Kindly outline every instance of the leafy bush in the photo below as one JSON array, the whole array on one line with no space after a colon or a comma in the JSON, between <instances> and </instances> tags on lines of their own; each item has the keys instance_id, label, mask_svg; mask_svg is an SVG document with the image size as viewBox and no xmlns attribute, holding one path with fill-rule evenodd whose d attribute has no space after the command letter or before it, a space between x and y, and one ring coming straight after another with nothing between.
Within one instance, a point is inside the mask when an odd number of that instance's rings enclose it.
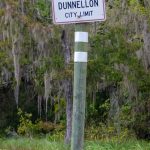
<instances>
[{"instance_id":1,"label":"leafy bush","mask_svg":"<svg viewBox=\"0 0 150 150\"><path fill-rule=\"evenodd\" d=\"M19 113L17 113L19 117L19 123L17 131L18 134L28 136L32 136L33 134L33 130L35 129L35 125L33 124L31 120L32 114L28 113L25 112L25 114L19 107L18 112Z\"/></svg>"},{"instance_id":2,"label":"leafy bush","mask_svg":"<svg viewBox=\"0 0 150 150\"><path fill-rule=\"evenodd\" d=\"M20 109L18 109L19 123L17 131L18 134L21 135L30 137L34 135L41 134L47 134L49 133L51 135L55 135L57 133L58 136L58 133L64 131L65 127L62 123L58 124L55 124L51 122L44 122L40 120L39 119L36 123L32 123L31 119L32 115L32 114L24 112Z\"/></svg>"},{"instance_id":3,"label":"leafy bush","mask_svg":"<svg viewBox=\"0 0 150 150\"><path fill-rule=\"evenodd\" d=\"M89 140L115 140L115 141L118 140L122 140L126 139L125 140L129 138L130 136L133 137L134 137L133 133L126 128L122 128L119 134L117 133L116 128L112 125L110 125L108 126L103 123L99 123L99 126L91 126L86 128L85 133L85 138Z\"/></svg>"},{"instance_id":4,"label":"leafy bush","mask_svg":"<svg viewBox=\"0 0 150 150\"><path fill-rule=\"evenodd\" d=\"M53 123L49 122L47 122L39 121L36 126L38 131L42 133L47 133L52 132L55 128Z\"/></svg>"}]
</instances>

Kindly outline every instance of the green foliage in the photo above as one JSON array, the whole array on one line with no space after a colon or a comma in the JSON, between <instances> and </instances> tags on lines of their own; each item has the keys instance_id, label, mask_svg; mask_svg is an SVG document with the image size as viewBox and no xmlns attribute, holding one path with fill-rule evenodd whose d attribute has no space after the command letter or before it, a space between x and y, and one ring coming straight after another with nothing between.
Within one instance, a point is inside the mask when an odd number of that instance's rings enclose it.
<instances>
[{"instance_id":1,"label":"green foliage","mask_svg":"<svg viewBox=\"0 0 150 150\"><path fill-rule=\"evenodd\" d=\"M19 107L18 112L19 122L18 129L17 130L18 134L28 136L32 136L34 127L34 125L31 120L32 114L28 113L25 112L25 114Z\"/></svg>"},{"instance_id":2,"label":"green foliage","mask_svg":"<svg viewBox=\"0 0 150 150\"><path fill-rule=\"evenodd\" d=\"M0 17L2 17L3 16L5 12L4 9L0 9Z\"/></svg>"},{"instance_id":3,"label":"green foliage","mask_svg":"<svg viewBox=\"0 0 150 150\"><path fill-rule=\"evenodd\" d=\"M56 135L54 134L59 134L59 132L62 133L60 132L64 132L65 126L64 125L60 123L61 124L55 124L51 122L47 122L39 121L35 124L36 128L36 130L39 132L37 133L48 134L51 136L55 135L54 136Z\"/></svg>"},{"instance_id":4,"label":"green foliage","mask_svg":"<svg viewBox=\"0 0 150 150\"><path fill-rule=\"evenodd\" d=\"M133 11L135 13L139 13L141 15L148 15L149 12L148 11L144 5L144 2L136 0L130 0L129 2L130 8L131 6L131 11Z\"/></svg>"},{"instance_id":5,"label":"green foliage","mask_svg":"<svg viewBox=\"0 0 150 150\"><path fill-rule=\"evenodd\" d=\"M127 103L123 105L122 106L120 111L120 115L118 116L120 116L120 120L121 126L123 129L127 129L132 133L133 132L134 134L133 130L134 132L133 126L135 123L135 118L131 115L132 113L132 104L131 103Z\"/></svg>"},{"instance_id":6,"label":"green foliage","mask_svg":"<svg viewBox=\"0 0 150 150\"><path fill-rule=\"evenodd\" d=\"M50 133L51 132L52 133L55 129L55 125L53 123L49 122L47 122L39 121L36 125L37 129L39 133Z\"/></svg>"},{"instance_id":7,"label":"green foliage","mask_svg":"<svg viewBox=\"0 0 150 150\"><path fill-rule=\"evenodd\" d=\"M16 140L14 139L0 139L1 147L2 149L6 149L13 150L13 149L18 150L30 150L28 149L37 150L69 150L70 148L61 141L51 141L48 139L34 139L20 138ZM148 142L133 140L135 139L129 139L125 141L86 141L85 144L85 150L134 150L132 149L141 150L149 150L150 145Z\"/></svg>"},{"instance_id":8,"label":"green foliage","mask_svg":"<svg viewBox=\"0 0 150 150\"><path fill-rule=\"evenodd\" d=\"M110 99L106 100L103 102L99 102L102 100L97 101L96 104L92 105L94 104L90 104L88 108L88 114L87 118L88 122L90 119L91 121L90 125L92 126L94 124L99 124L99 121L102 121L106 123L107 122L106 117L107 119L110 108L110 104L109 100Z\"/></svg>"},{"instance_id":9,"label":"green foliage","mask_svg":"<svg viewBox=\"0 0 150 150\"><path fill-rule=\"evenodd\" d=\"M122 80L122 73L115 69L114 66L115 63L119 64L122 63L127 63L127 59L131 58L131 54L130 53L131 50L128 46L127 48L127 43L124 37L125 32L123 29L119 28L105 27L104 25L103 29L103 33L102 35L100 34L93 38L93 42L91 43L92 47L92 52L91 56L93 60L93 62L91 62L91 68L89 65L89 69L93 68L94 65L96 65L95 68L95 73L93 73L94 68L91 72L95 75L97 73L98 76L99 78L104 76L106 81L113 82L118 82ZM100 74L98 74L99 73L100 71ZM93 52L94 50L94 54ZM98 67L98 71L97 69Z\"/></svg>"},{"instance_id":10,"label":"green foliage","mask_svg":"<svg viewBox=\"0 0 150 150\"><path fill-rule=\"evenodd\" d=\"M98 115L98 111L93 104L90 104L88 108L88 116L89 118L93 118Z\"/></svg>"},{"instance_id":11,"label":"green foliage","mask_svg":"<svg viewBox=\"0 0 150 150\"><path fill-rule=\"evenodd\" d=\"M38 0L36 4L37 12L39 16L39 19L43 22L48 20L48 22L52 20L50 20L50 15L51 11L50 6L51 6L49 1L46 2L45 0Z\"/></svg>"},{"instance_id":12,"label":"green foliage","mask_svg":"<svg viewBox=\"0 0 150 150\"><path fill-rule=\"evenodd\" d=\"M27 113L25 111L25 113L20 109L18 109L19 123L17 131L19 135L27 136L29 137L34 136L40 134L47 134L54 135L55 137L56 132L58 135L60 131L61 132L64 131L65 127L64 125L60 123L61 124L55 124L51 122L44 122L40 120L38 121L35 122L37 123L32 123L31 119L32 115L33 114Z\"/></svg>"},{"instance_id":13,"label":"green foliage","mask_svg":"<svg viewBox=\"0 0 150 150\"><path fill-rule=\"evenodd\" d=\"M134 126L139 125L139 133L140 130L149 135L149 129L146 125L149 116L146 110L144 110L145 106L142 101L148 102L149 96L149 92L150 86L149 81L150 81L149 77L149 72L146 72L140 60L136 58L135 52L141 48L144 44L139 40L135 40L131 41L128 39L132 37L125 36L129 33L128 32L125 27L119 26L111 26L106 23L101 25L99 29L99 33L92 39L91 46L92 50L90 53L90 58L93 59L89 62L88 75L89 75L88 80L92 79L92 83L89 83L94 86L98 83L102 83L107 84L108 88L111 86L115 86L118 91L120 91L118 95L119 101L119 107L121 107L119 114L121 129L123 131L127 129L131 130L130 132L137 130ZM99 114L103 118L102 121L108 119L107 121L104 121L108 127L113 125L109 124L109 120L108 116L109 108L105 110L105 102L101 106L99 101L100 110L104 110L105 114L101 114L97 107L89 105L89 110L93 119L97 124L97 117L93 117ZM121 85L128 84L124 79L125 76L127 76L128 82L136 87L138 92L137 95L138 98L132 97L131 101L129 96L131 93L130 89L126 89ZM143 39L139 35L131 34L130 36L134 35L133 39ZM109 131L109 129L106 128L106 131ZM105 135L112 135L110 133ZM124 133L121 133L123 136L124 138ZM133 100L136 99L137 103ZM142 115L141 111L136 110L142 110ZM135 114L133 117L133 112ZM107 99L103 100L106 101ZM146 129L143 128L146 127ZM142 4L137 4L140 5ZM124 132L127 133L129 132Z\"/></svg>"},{"instance_id":14,"label":"green foliage","mask_svg":"<svg viewBox=\"0 0 150 150\"><path fill-rule=\"evenodd\" d=\"M55 131L54 134L47 134L47 136L46 136L49 141L57 142L58 141L62 141L64 139L64 135L65 135L64 131Z\"/></svg>"},{"instance_id":15,"label":"green foliage","mask_svg":"<svg viewBox=\"0 0 150 150\"><path fill-rule=\"evenodd\" d=\"M103 110L103 115L100 117L107 118L108 116L108 114L111 106L110 105L110 100L108 99L109 100L105 100L105 102L100 105L99 108L102 112Z\"/></svg>"},{"instance_id":16,"label":"green foliage","mask_svg":"<svg viewBox=\"0 0 150 150\"><path fill-rule=\"evenodd\" d=\"M101 122L102 123L97 124L99 125L93 126L95 125L87 127L85 131L85 138L88 140L114 140L116 141L121 140L119 141L125 140L131 137L132 138L136 136L132 133L132 132L128 130L129 129L124 127L120 130L122 131L118 134L115 127L113 125L109 124L107 125Z\"/></svg>"},{"instance_id":17,"label":"green foliage","mask_svg":"<svg viewBox=\"0 0 150 150\"><path fill-rule=\"evenodd\" d=\"M57 150L55 149L60 150L67 150L67 147L64 145L62 141L55 141L57 142L50 141L46 138L40 139L37 138L33 139L27 138L29 139L25 138L20 138L17 140L11 139L7 140L9 139L2 140L4 139L0 139L0 144L1 142L0 148L5 149L14 150L12 149L19 150L30 150L28 149L37 150Z\"/></svg>"},{"instance_id":18,"label":"green foliage","mask_svg":"<svg viewBox=\"0 0 150 150\"><path fill-rule=\"evenodd\" d=\"M58 26L52 25L51 12L51 2L48 0L38 0L34 1L24 0L23 3L24 7L23 14L21 12L21 6L18 0L1 0L0 5L0 39L2 39L0 42L0 72L4 67L9 71L10 79L9 83L6 85L1 84L1 91L0 96L6 105L1 104L2 118L1 124L5 122L7 116L3 110L5 106L12 105L8 103L12 101L14 85L16 84L13 76L14 72L12 53L12 39L16 38L15 36L20 37L16 43L16 47L20 48L19 56L20 58L20 84L19 105L25 110L31 108L33 116L19 109L18 114L19 118L18 133L22 135L29 136L35 133L48 133L54 137L48 137L55 140L62 136L64 129L64 124L56 125L51 122L54 121L54 115L60 114L61 121L65 122L65 110L66 104L64 99L60 99L59 104L58 101L57 93L60 89L64 80L72 77L73 73L73 63L65 69L64 62L64 54L62 40L62 34L64 29L70 31L68 26ZM115 0L109 0L107 3L107 20L105 23L95 24L95 35L90 34L90 42L91 47L89 53L88 71L87 100L87 121L90 121L91 125L95 124L99 126L94 126L88 131L87 136L97 140L99 138L104 139L113 137L117 139L116 130L113 124L109 119L110 103L110 93L104 96L105 91L109 91L112 86L115 86L118 92L119 105L120 109L119 116L121 129L120 138L127 137L134 128L138 136L141 132L150 135L150 130L148 126L150 115L149 116L150 96L149 92L150 86L150 82L149 67L147 70L143 67L143 63L146 59L143 53L142 60L137 59L136 55L136 51L144 48L145 40L144 42L143 25L144 21L150 22L150 17L149 0L129 0L125 1ZM38 117L36 107L38 95L44 96L44 73L53 71L51 83L51 97L55 99L54 104L50 104L48 100L48 104L51 109L48 113L48 119L52 116L49 122L39 121L32 123L31 118L35 121ZM126 87L122 85L126 84L123 77L126 77L129 83L134 84L137 89L137 95L129 97L132 91ZM67 34L66 43L72 49L72 43L70 39L71 34ZM45 103L42 99L42 107L41 118L44 120ZM12 89L9 98L8 102L3 94L7 95L7 89ZM93 101L92 92L97 92L95 98ZM63 91L61 97L65 97ZM126 70L121 66L124 66L128 69ZM94 30L92 25L90 30ZM100 87L102 83L105 87ZM16 107L13 103L12 108ZM5 39L2 38L4 34ZM149 32L149 26L147 32ZM98 94L102 91L102 94Z\"/></svg>"},{"instance_id":19,"label":"green foliage","mask_svg":"<svg viewBox=\"0 0 150 150\"><path fill-rule=\"evenodd\" d=\"M64 98L61 98L58 103L58 97L55 97L54 111L56 113L60 112L60 111L65 109L66 106L66 102Z\"/></svg>"}]
</instances>

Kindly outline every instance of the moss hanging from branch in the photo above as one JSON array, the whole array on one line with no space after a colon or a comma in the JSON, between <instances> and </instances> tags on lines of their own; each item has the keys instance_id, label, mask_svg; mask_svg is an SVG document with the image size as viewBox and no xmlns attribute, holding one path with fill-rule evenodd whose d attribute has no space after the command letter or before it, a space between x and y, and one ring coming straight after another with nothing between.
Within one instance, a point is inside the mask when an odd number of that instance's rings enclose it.
<instances>
[{"instance_id":1,"label":"moss hanging from branch","mask_svg":"<svg viewBox=\"0 0 150 150\"><path fill-rule=\"evenodd\" d=\"M50 79L51 81L49 74L46 72L44 75L44 83L45 91L44 89L45 93L44 91L44 96L46 103L46 122L47 120L47 115L48 105L48 101L51 90Z\"/></svg>"},{"instance_id":2,"label":"moss hanging from branch","mask_svg":"<svg viewBox=\"0 0 150 150\"><path fill-rule=\"evenodd\" d=\"M16 104L18 108L19 91L20 79L20 70L19 55L19 50L17 46L16 48L17 43L17 39L14 39L12 43L12 52L13 56L14 68L15 82L16 80L15 91L14 92Z\"/></svg>"}]
</instances>

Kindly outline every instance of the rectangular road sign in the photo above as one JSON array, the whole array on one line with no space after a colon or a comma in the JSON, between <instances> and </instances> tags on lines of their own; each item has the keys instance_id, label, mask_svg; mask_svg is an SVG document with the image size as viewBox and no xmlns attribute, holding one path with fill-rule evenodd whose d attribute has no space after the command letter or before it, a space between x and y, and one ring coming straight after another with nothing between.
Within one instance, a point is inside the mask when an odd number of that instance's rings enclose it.
<instances>
[{"instance_id":1,"label":"rectangular road sign","mask_svg":"<svg viewBox=\"0 0 150 150\"><path fill-rule=\"evenodd\" d=\"M54 24L64 24L79 23L88 22L103 21L106 19L105 4L105 0L52 0L53 12L53 20Z\"/></svg>"}]
</instances>

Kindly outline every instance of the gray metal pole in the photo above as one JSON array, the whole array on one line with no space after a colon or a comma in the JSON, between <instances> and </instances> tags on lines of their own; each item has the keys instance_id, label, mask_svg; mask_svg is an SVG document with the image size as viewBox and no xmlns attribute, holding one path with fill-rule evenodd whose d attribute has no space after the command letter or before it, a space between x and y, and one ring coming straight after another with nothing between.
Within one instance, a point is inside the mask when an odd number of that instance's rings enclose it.
<instances>
[{"instance_id":1,"label":"gray metal pole","mask_svg":"<svg viewBox=\"0 0 150 150\"><path fill-rule=\"evenodd\" d=\"M83 150L84 137L84 133L85 115L85 110L86 92L86 84L87 66L87 59L88 41L88 34L87 29L88 31L88 25L86 24L76 24L75 29L75 44L74 63L74 81L73 100L73 112L72 129L71 146L71 150Z\"/></svg>"}]
</instances>

